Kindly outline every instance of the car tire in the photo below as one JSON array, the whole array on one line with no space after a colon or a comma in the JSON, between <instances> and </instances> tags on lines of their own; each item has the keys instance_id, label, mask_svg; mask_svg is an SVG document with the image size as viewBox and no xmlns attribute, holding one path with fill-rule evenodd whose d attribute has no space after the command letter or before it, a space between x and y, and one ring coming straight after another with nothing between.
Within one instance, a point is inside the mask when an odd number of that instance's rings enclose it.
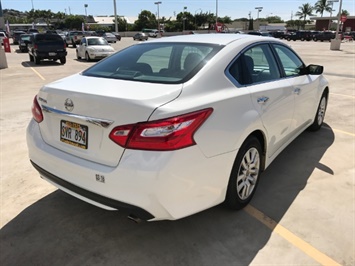
<instances>
[{"instance_id":1,"label":"car tire","mask_svg":"<svg viewBox=\"0 0 355 266\"><path fill-rule=\"evenodd\" d=\"M34 62L34 57L33 56L29 54L29 58L30 62Z\"/></svg>"},{"instance_id":2,"label":"car tire","mask_svg":"<svg viewBox=\"0 0 355 266\"><path fill-rule=\"evenodd\" d=\"M89 55L86 51L85 56L85 60L88 62L92 61L91 60Z\"/></svg>"},{"instance_id":3,"label":"car tire","mask_svg":"<svg viewBox=\"0 0 355 266\"><path fill-rule=\"evenodd\" d=\"M226 194L225 203L229 208L238 210L243 208L249 203L253 196L256 190L259 181L259 177L261 172L262 158L262 151L260 141L256 137L252 136L247 138L239 150L231 172Z\"/></svg>"},{"instance_id":4,"label":"car tire","mask_svg":"<svg viewBox=\"0 0 355 266\"><path fill-rule=\"evenodd\" d=\"M34 61L36 65L40 64L40 58L39 58L36 56L34 56Z\"/></svg>"},{"instance_id":5,"label":"car tire","mask_svg":"<svg viewBox=\"0 0 355 266\"><path fill-rule=\"evenodd\" d=\"M320 100L315 116L313 124L307 129L310 131L316 131L320 129L323 123L326 111L328 100L327 94L324 92Z\"/></svg>"},{"instance_id":6,"label":"car tire","mask_svg":"<svg viewBox=\"0 0 355 266\"><path fill-rule=\"evenodd\" d=\"M60 63L64 65L66 62L66 57L61 57L60 59Z\"/></svg>"},{"instance_id":7,"label":"car tire","mask_svg":"<svg viewBox=\"0 0 355 266\"><path fill-rule=\"evenodd\" d=\"M289 38L287 38L287 41L291 41L291 39Z\"/></svg>"},{"instance_id":8,"label":"car tire","mask_svg":"<svg viewBox=\"0 0 355 266\"><path fill-rule=\"evenodd\" d=\"M81 58L78 53L78 51L76 51L76 56L79 61Z\"/></svg>"}]
</instances>

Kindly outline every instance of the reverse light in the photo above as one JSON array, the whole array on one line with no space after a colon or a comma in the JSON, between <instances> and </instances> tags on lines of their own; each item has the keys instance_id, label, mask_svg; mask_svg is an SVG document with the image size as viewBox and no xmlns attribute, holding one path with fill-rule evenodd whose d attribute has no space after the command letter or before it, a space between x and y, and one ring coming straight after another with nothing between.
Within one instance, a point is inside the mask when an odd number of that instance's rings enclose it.
<instances>
[{"instance_id":1,"label":"reverse light","mask_svg":"<svg viewBox=\"0 0 355 266\"><path fill-rule=\"evenodd\" d=\"M160 120L145 122L129 125L119 126L113 129L109 135L110 139L122 147L132 149L149 150L164 151L180 149L197 144L192 137L197 130L206 120L214 110L211 108L206 109L186 114L170 118Z\"/></svg>"},{"instance_id":2,"label":"reverse light","mask_svg":"<svg viewBox=\"0 0 355 266\"><path fill-rule=\"evenodd\" d=\"M37 100L37 94L34 98L31 110L32 110L32 114L34 119L37 123L41 123L43 120L43 116L42 109L41 109L39 104Z\"/></svg>"}]
</instances>

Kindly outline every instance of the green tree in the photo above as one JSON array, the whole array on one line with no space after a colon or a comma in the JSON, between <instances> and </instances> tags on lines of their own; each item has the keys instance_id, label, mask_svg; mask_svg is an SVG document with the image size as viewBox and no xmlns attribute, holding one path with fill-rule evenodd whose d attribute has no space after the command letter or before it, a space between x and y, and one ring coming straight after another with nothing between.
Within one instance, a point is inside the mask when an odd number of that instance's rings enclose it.
<instances>
[{"instance_id":1,"label":"green tree","mask_svg":"<svg viewBox=\"0 0 355 266\"><path fill-rule=\"evenodd\" d=\"M118 31L120 31L120 32L128 30L128 24L126 20L127 19L125 19L122 17L117 17ZM115 19L113 15L113 21L115 24Z\"/></svg>"},{"instance_id":2,"label":"green tree","mask_svg":"<svg viewBox=\"0 0 355 266\"><path fill-rule=\"evenodd\" d=\"M341 15L345 15L348 16L351 14L346 10L342 10Z\"/></svg>"},{"instance_id":3,"label":"green tree","mask_svg":"<svg viewBox=\"0 0 355 266\"><path fill-rule=\"evenodd\" d=\"M135 21L134 25L134 29L139 31L143 29L144 28L157 28L157 20L154 14L149 11L145 10L144 10L138 15L138 19Z\"/></svg>"},{"instance_id":4,"label":"green tree","mask_svg":"<svg viewBox=\"0 0 355 266\"><path fill-rule=\"evenodd\" d=\"M303 28L304 28L306 24L307 16L313 16L313 14L312 13L314 8L313 8L311 4L307 3L299 7L299 11L296 12L296 16L297 16L301 19L303 19Z\"/></svg>"},{"instance_id":5,"label":"green tree","mask_svg":"<svg viewBox=\"0 0 355 266\"><path fill-rule=\"evenodd\" d=\"M318 0L315 5L314 7L314 11L315 9L316 13L320 13L321 15L321 17L323 17L323 13L326 11L327 12L331 12L332 10L332 5L327 1L329 0Z\"/></svg>"},{"instance_id":6,"label":"green tree","mask_svg":"<svg viewBox=\"0 0 355 266\"><path fill-rule=\"evenodd\" d=\"M266 17L268 18L266 19L268 23L281 23L285 22L280 18L282 17L276 16L268 16L270 17Z\"/></svg>"},{"instance_id":7,"label":"green tree","mask_svg":"<svg viewBox=\"0 0 355 266\"><path fill-rule=\"evenodd\" d=\"M70 29L74 29L81 30L82 26L82 24L84 21L84 20L83 16L75 15L68 15L67 17L66 15L65 22L64 21L66 28Z\"/></svg>"}]
</instances>

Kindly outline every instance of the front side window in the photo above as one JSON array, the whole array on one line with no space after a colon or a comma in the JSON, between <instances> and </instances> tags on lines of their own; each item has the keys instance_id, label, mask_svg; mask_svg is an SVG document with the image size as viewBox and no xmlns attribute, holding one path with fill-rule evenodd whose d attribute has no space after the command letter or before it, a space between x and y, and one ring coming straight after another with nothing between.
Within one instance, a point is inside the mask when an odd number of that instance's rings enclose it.
<instances>
[{"instance_id":1,"label":"front side window","mask_svg":"<svg viewBox=\"0 0 355 266\"><path fill-rule=\"evenodd\" d=\"M129 47L98 63L82 73L83 75L107 78L131 80L137 81L159 83L175 84L185 82L197 73L223 46L210 44L186 43L147 43L136 45Z\"/></svg>"},{"instance_id":2,"label":"front side window","mask_svg":"<svg viewBox=\"0 0 355 266\"><path fill-rule=\"evenodd\" d=\"M252 47L248 49L238 57L229 69L229 72L232 77L235 78L238 83L242 85L246 85L270 81L278 79L281 77L278 67L270 48L268 44L261 44Z\"/></svg>"},{"instance_id":3,"label":"front side window","mask_svg":"<svg viewBox=\"0 0 355 266\"><path fill-rule=\"evenodd\" d=\"M283 69L286 76L287 77L293 76L297 76L301 74L301 69L302 69L304 65L300 58L291 50L288 48L284 46L275 44L274 47L277 54L281 62L282 66Z\"/></svg>"}]
</instances>

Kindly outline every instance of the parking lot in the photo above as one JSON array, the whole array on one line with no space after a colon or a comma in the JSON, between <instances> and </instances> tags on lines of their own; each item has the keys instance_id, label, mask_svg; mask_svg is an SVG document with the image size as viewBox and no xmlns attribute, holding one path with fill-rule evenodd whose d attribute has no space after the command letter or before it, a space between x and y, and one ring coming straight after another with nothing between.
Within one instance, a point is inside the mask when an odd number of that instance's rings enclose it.
<instances>
[{"instance_id":1,"label":"parking lot","mask_svg":"<svg viewBox=\"0 0 355 266\"><path fill-rule=\"evenodd\" d=\"M307 64L319 64L325 67L324 73L330 84L330 97L324 127L317 132L304 132L287 148L280 155L263 174L257 191L250 205L242 211L234 212L221 205L178 221L165 221L137 224L127 219L124 213L106 211L81 201L60 191L41 178L28 159L25 133L27 125L32 117L31 110L32 99L42 85L81 71L95 63L76 59L75 48L68 48L67 64L62 65L58 62L43 61L39 66L29 61L28 54L17 52L18 45L11 45L12 52L7 55L8 68L0 70L1 115L0 152L0 189L1 193L0 214L0 265L350 265L355 265L355 68L355 42L341 43L341 51L330 51L330 42L286 42L294 48ZM117 51L134 43L132 38L124 38L112 45Z\"/></svg>"}]
</instances>

